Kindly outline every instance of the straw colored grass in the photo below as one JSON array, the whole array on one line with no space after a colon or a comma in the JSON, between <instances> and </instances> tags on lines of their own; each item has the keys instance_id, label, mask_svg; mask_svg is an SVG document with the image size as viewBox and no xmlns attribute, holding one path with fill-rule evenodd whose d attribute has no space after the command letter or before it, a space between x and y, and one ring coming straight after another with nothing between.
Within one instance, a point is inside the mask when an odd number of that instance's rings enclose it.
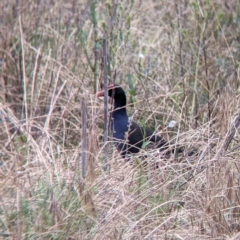
<instances>
[{"instance_id":1,"label":"straw colored grass","mask_svg":"<svg viewBox=\"0 0 240 240\"><path fill-rule=\"evenodd\" d=\"M239 170L239 52L240 40L239 35L240 9L238 0L225 2L216 0L206 1L99 1L53 1L1 0L0 7L3 11L0 15L0 227L0 238L5 239L160 239L168 240L219 239L239 240L240 219ZM139 154L126 161L117 152L110 136L108 143L103 141L103 121L104 103L95 96L103 81L102 38L107 39L108 53L108 82L117 82L126 90L128 101L127 109L132 118L143 125L147 125L170 142L173 148L181 145L185 152L169 156L156 150L144 148ZM173 129L167 126L172 119L178 123ZM86 124L83 117L82 102L86 107ZM104 172L103 161L107 161L108 170ZM85 176L82 171L85 166L87 171ZM86 125L87 135L82 129Z\"/></svg>"}]
</instances>

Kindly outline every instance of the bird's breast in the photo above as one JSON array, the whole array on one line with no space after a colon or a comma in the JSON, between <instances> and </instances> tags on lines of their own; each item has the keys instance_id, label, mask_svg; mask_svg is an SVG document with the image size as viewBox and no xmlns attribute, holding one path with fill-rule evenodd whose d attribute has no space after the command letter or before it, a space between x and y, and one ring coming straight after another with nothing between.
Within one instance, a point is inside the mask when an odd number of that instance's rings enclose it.
<instances>
[{"instance_id":1,"label":"bird's breast","mask_svg":"<svg viewBox=\"0 0 240 240\"><path fill-rule=\"evenodd\" d=\"M113 133L113 137L116 139L121 139L121 140L125 139L125 135L128 130L128 117L127 119L125 118L112 118L112 122L111 126Z\"/></svg>"}]
</instances>

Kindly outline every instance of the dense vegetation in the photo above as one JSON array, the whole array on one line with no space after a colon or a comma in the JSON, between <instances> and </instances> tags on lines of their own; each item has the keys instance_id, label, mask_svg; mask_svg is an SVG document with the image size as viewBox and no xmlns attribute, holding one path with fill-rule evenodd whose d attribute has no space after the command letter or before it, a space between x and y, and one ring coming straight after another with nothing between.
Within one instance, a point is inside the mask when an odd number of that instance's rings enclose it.
<instances>
[{"instance_id":1,"label":"dense vegetation","mask_svg":"<svg viewBox=\"0 0 240 240\"><path fill-rule=\"evenodd\" d=\"M130 0L75 0L69 1L31 0L0 0L0 7L0 132L0 238L9 239L179 239L239 239L240 215L239 133L237 128L239 124L240 38L240 5L238 0L181 0L177 1L157 0L138 1ZM103 137L103 102L95 97L103 78L103 39L107 39L108 82L115 82L124 87L127 93L129 114L143 125L148 125L174 144L184 146L185 152L166 160L163 154L145 149L128 163L119 156L110 140L107 154ZM87 165L86 179L82 170L83 152ZM141 154L148 155L148 166L141 164ZM168 126L172 119L178 123L173 129ZM105 171L102 164L107 160L109 169ZM83 126L87 127L87 135L84 135ZM157 161L158 169L153 166Z\"/></svg>"}]
</instances>

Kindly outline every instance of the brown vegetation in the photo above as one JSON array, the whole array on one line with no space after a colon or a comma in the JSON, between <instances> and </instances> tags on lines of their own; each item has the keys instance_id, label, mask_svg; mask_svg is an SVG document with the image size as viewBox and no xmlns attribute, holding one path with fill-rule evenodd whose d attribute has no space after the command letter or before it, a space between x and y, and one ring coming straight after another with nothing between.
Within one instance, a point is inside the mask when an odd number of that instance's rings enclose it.
<instances>
[{"instance_id":1,"label":"brown vegetation","mask_svg":"<svg viewBox=\"0 0 240 240\"><path fill-rule=\"evenodd\" d=\"M0 238L19 239L184 239L239 239L240 223L239 131L239 109L240 9L239 0L224 1L220 0L171 1L163 0L134 1L128 0L119 1L75 0L69 1L31 0L0 0L0 7L0 174ZM109 81L121 84L127 91L129 105L128 111L136 121L161 131L166 139L185 147L185 152L167 160L158 152L144 150L129 162L123 161L110 141L107 155L103 135L103 103L94 96L103 79L102 44L103 37L107 39L108 51L108 71ZM87 178L82 169L82 161L86 149ZM141 166L141 154L148 155L148 166ZM167 126L171 120L178 121L178 126L173 129ZM108 166L108 171L104 171L103 164L106 153ZM85 106L87 113L84 119L81 105ZM81 129L84 125L87 129L87 134ZM153 168L157 161L159 168Z\"/></svg>"}]
</instances>

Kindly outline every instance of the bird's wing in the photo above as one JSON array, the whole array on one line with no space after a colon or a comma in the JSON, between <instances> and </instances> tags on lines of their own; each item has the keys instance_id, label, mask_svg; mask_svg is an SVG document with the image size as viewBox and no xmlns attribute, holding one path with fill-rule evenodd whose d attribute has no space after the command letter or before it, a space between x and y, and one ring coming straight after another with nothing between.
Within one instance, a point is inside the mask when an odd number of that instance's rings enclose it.
<instances>
[{"instance_id":1,"label":"bird's wing","mask_svg":"<svg viewBox=\"0 0 240 240\"><path fill-rule=\"evenodd\" d=\"M142 146L143 142L151 141L151 142L155 143L155 147L158 148L160 148L164 150L167 148L168 148L168 143L160 136L153 133L149 128L145 127L141 127L140 125L133 121L131 121L130 128L130 134L132 134L132 141L130 136L129 139L130 144L135 145L133 142L138 143L139 143L140 148Z\"/></svg>"}]
</instances>

